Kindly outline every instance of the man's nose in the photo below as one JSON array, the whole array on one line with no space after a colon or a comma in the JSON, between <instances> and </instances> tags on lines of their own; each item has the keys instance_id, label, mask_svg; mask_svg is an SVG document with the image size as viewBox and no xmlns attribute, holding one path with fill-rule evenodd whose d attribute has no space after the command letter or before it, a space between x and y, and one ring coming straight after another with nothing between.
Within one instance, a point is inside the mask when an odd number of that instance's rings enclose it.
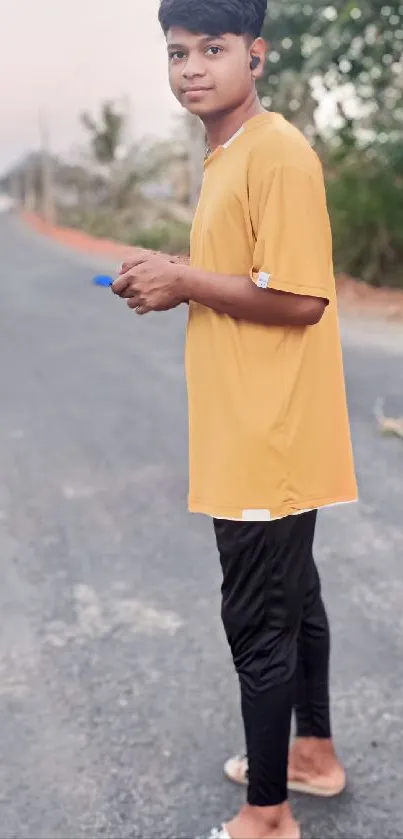
<instances>
[{"instance_id":1,"label":"man's nose","mask_svg":"<svg viewBox=\"0 0 403 839\"><path fill-rule=\"evenodd\" d=\"M183 69L183 77L186 79L191 79L197 77L201 77L205 75L204 63L202 57L196 53L190 53Z\"/></svg>"}]
</instances>

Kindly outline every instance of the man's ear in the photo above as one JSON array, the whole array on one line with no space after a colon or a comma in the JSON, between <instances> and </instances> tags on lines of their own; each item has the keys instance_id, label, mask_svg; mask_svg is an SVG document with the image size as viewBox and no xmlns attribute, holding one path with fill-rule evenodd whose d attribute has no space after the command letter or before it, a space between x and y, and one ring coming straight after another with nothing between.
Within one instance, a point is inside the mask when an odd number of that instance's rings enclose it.
<instances>
[{"instance_id":1,"label":"man's ear","mask_svg":"<svg viewBox=\"0 0 403 839\"><path fill-rule=\"evenodd\" d=\"M250 50L250 67L254 77L256 80L262 76L266 57L267 47L266 43L263 38L258 38L252 43Z\"/></svg>"}]
</instances>

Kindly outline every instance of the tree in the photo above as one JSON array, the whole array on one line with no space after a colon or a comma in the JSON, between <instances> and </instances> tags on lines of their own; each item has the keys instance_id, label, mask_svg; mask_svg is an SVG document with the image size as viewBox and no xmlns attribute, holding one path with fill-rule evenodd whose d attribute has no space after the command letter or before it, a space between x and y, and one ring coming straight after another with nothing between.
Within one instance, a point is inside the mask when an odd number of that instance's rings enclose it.
<instances>
[{"instance_id":1,"label":"tree","mask_svg":"<svg viewBox=\"0 0 403 839\"><path fill-rule=\"evenodd\" d=\"M371 129L403 127L403 59L403 0L332 0L271 0L265 34L270 44L267 66L260 90L274 108L278 108L315 139L319 133L314 118L316 98L324 93L331 94L338 117L337 125L339 130L356 131L362 128Z\"/></svg>"},{"instance_id":2,"label":"tree","mask_svg":"<svg viewBox=\"0 0 403 839\"><path fill-rule=\"evenodd\" d=\"M333 225L336 260L338 268L375 284L403 284L403 142L403 0L271 0L265 35L270 44L268 59L260 89L265 105L281 112L301 129L315 144L326 166L329 204ZM333 117L325 131L319 127L316 117L317 103L324 97L333 104Z\"/></svg>"},{"instance_id":3,"label":"tree","mask_svg":"<svg viewBox=\"0 0 403 839\"><path fill-rule=\"evenodd\" d=\"M100 120L96 121L88 112L84 112L81 116L81 122L90 134L91 147L95 160L102 165L110 165L116 162L119 156L119 151L123 145L124 133L126 125L126 115L118 110L114 103L107 101L102 104L101 111Z\"/></svg>"}]
</instances>

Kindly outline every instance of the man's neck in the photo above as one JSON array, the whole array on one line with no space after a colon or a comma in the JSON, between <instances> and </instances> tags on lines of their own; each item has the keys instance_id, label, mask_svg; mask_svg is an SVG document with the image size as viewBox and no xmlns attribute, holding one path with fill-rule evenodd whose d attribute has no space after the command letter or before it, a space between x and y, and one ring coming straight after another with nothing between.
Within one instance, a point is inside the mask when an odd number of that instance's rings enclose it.
<instances>
[{"instance_id":1,"label":"man's neck","mask_svg":"<svg viewBox=\"0 0 403 839\"><path fill-rule=\"evenodd\" d=\"M211 152L228 142L247 121L257 115L265 111L255 93L253 98L244 103L235 110L228 113L220 114L204 121L207 137L208 146Z\"/></svg>"}]
</instances>

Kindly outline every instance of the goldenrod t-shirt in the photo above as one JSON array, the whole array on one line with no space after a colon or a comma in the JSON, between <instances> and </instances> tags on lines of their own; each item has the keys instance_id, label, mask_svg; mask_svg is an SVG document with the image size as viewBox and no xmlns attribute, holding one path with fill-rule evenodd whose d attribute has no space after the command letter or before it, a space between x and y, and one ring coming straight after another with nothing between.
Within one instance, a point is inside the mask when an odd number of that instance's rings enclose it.
<instances>
[{"instance_id":1,"label":"goldenrod t-shirt","mask_svg":"<svg viewBox=\"0 0 403 839\"><path fill-rule=\"evenodd\" d=\"M329 303L320 324L309 327L268 327L234 319L192 302L189 311L186 357L189 410L190 457L189 510L223 518L247 520L269 520L336 503L355 500L357 495L347 410L332 258L332 245L322 170L319 160L303 136L278 114L264 113L250 120L227 147L220 147L206 162L203 186L191 234L191 265L226 276L249 275L264 295L267 288L328 299Z\"/></svg>"}]
</instances>

